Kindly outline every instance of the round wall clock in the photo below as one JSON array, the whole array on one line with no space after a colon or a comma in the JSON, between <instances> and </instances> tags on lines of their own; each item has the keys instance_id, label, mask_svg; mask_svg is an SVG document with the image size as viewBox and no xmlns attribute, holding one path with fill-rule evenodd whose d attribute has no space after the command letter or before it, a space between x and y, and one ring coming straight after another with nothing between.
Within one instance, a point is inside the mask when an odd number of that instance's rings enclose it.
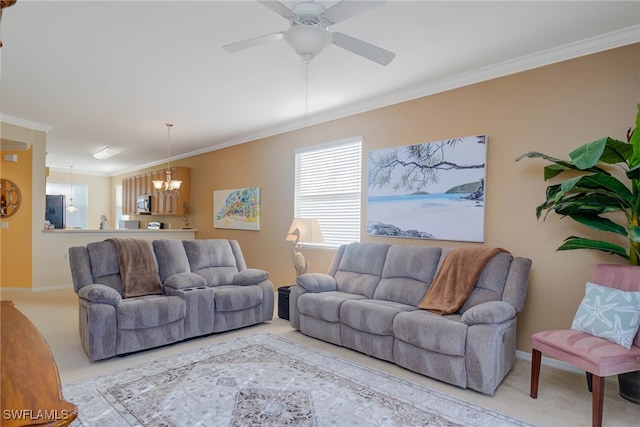
<instances>
[{"instance_id":1,"label":"round wall clock","mask_svg":"<svg viewBox=\"0 0 640 427\"><path fill-rule=\"evenodd\" d=\"M9 217L19 210L21 202L21 193L19 187L13 182L7 179L0 178L0 217Z\"/></svg>"}]
</instances>

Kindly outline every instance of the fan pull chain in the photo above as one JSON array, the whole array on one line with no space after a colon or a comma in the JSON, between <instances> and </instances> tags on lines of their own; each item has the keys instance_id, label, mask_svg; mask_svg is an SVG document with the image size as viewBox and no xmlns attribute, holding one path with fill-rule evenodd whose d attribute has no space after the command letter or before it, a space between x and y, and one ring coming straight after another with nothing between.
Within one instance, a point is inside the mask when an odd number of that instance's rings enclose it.
<instances>
[{"instance_id":1,"label":"fan pull chain","mask_svg":"<svg viewBox=\"0 0 640 427\"><path fill-rule=\"evenodd\" d=\"M304 123L305 129L308 125L308 97L309 99L308 92L309 70L309 65L310 61L308 60L303 60L304 71L305 87L305 107L304 105L305 112L304 119Z\"/></svg>"}]
</instances>

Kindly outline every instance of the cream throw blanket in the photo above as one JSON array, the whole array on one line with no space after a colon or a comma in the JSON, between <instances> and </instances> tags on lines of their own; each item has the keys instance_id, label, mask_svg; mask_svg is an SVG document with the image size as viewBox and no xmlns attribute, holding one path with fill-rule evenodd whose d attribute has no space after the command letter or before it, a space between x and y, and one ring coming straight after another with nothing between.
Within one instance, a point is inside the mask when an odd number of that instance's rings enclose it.
<instances>
[{"instance_id":1,"label":"cream throw blanket","mask_svg":"<svg viewBox=\"0 0 640 427\"><path fill-rule=\"evenodd\" d=\"M440 314L451 314L457 312L467 299L472 291L482 271L491 258L499 252L508 252L500 248L468 247L453 249L448 253L429 288L418 307Z\"/></svg>"},{"instance_id":2,"label":"cream throw blanket","mask_svg":"<svg viewBox=\"0 0 640 427\"><path fill-rule=\"evenodd\" d=\"M146 295L151 295L162 294L162 289L150 243L144 240L131 238L111 238L106 240L114 245L118 259L122 286L123 297L127 298Z\"/></svg>"}]
</instances>

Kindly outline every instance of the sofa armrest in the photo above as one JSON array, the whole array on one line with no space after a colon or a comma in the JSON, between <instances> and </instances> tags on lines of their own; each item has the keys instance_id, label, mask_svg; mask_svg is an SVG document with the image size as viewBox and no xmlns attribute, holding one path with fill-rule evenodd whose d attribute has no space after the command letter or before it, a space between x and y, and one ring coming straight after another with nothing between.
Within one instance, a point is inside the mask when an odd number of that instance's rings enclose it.
<instances>
[{"instance_id":1,"label":"sofa armrest","mask_svg":"<svg viewBox=\"0 0 640 427\"><path fill-rule=\"evenodd\" d=\"M186 273L181 273L175 274L167 278L162 286L171 288L175 290L187 289L192 288L202 287L206 287L207 285L206 279L199 275L194 273L184 272Z\"/></svg>"},{"instance_id":2,"label":"sofa armrest","mask_svg":"<svg viewBox=\"0 0 640 427\"><path fill-rule=\"evenodd\" d=\"M116 306L122 301L121 295L114 289L102 284L92 284L83 287L78 290L78 296L81 298L94 303L101 303Z\"/></svg>"},{"instance_id":3,"label":"sofa armrest","mask_svg":"<svg viewBox=\"0 0 640 427\"><path fill-rule=\"evenodd\" d=\"M296 280L296 284L306 291L315 293L320 292L334 291L338 288L335 279L329 275L321 273L304 273L306 274L299 275Z\"/></svg>"},{"instance_id":4,"label":"sofa armrest","mask_svg":"<svg viewBox=\"0 0 640 427\"><path fill-rule=\"evenodd\" d=\"M232 284L245 286L250 285L256 285L268 279L269 275L267 271L262 270L258 269L248 269L240 272L236 274L233 278Z\"/></svg>"},{"instance_id":5,"label":"sofa armrest","mask_svg":"<svg viewBox=\"0 0 640 427\"><path fill-rule=\"evenodd\" d=\"M461 320L467 325L484 324L497 324L513 318L516 316L516 309L511 304L501 301L489 301L472 307L463 313Z\"/></svg>"}]
</instances>

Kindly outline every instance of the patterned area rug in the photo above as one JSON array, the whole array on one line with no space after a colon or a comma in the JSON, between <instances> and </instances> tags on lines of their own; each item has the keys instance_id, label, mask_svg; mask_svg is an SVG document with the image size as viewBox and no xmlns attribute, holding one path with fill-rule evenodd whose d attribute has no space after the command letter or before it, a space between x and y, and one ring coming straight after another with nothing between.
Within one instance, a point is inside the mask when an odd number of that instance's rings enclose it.
<instances>
[{"instance_id":1,"label":"patterned area rug","mask_svg":"<svg viewBox=\"0 0 640 427\"><path fill-rule=\"evenodd\" d=\"M478 406L318 350L307 347L267 332L260 333L177 355L111 374L63 386L64 397L79 407L79 417L71 426L101 427L132 426L337 426L531 426L525 422Z\"/></svg>"}]
</instances>

